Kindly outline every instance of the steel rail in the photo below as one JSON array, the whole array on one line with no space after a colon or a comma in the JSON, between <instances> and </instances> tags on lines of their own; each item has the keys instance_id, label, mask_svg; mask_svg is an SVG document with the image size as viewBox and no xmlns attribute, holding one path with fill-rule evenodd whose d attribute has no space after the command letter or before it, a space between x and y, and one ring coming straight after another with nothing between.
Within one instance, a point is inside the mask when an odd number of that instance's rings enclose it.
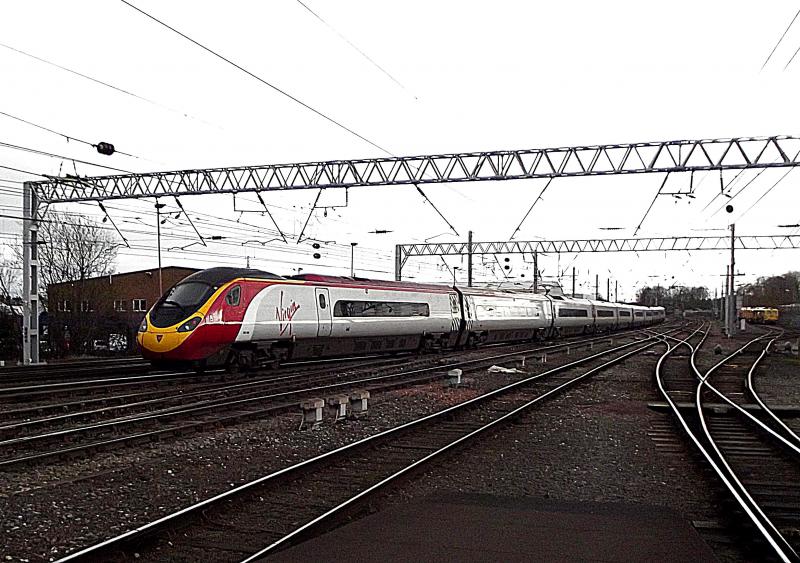
<instances>
[{"instance_id":1,"label":"steel rail","mask_svg":"<svg viewBox=\"0 0 800 563\"><path fill-rule=\"evenodd\" d=\"M664 362L678 347L685 346L689 348L693 357L708 337L710 329L710 323L696 347L688 342L694 335L702 329L698 329L685 339L673 346L665 342L667 349L657 362L655 369L655 379L660 392L669 405L683 430L714 471L736 501L767 542L784 562L793 561L767 529L759 518L728 477L692 430L676 403L672 399L664 384L661 370Z\"/></svg>"},{"instance_id":2,"label":"steel rail","mask_svg":"<svg viewBox=\"0 0 800 563\"><path fill-rule=\"evenodd\" d=\"M781 559L788 557L787 561L800 561L800 557L745 487L712 436L702 407L702 391L704 386L711 388L719 396L727 400L725 396L711 387L707 380L717 369L732 358L738 355L751 345L767 337L767 335L761 335L751 340L713 366L702 376L696 366L695 357L697 352L701 346L702 342L695 348L690 357L690 364L699 381L696 391L696 407L701 426L708 442L733 481L739 489L742 495L750 504L753 510L761 520L771 531L768 541ZM773 430L767 429L774 436L778 436ZM737 407L731 400L727 402ZM739 408L740 412L746 412Z\"/></svg>"},{"instance_id":3,"label":"steel rail","mask_svg":"<svg viewBox=\"0 0 800 563\"><path fill-rule=\"evenodd\" d=\"M410 472L438 458L449 451L470 441L501 424L517 417L543 400L606 368L616 364L653 346L653 342L649 340L645 345L625 353L587 371L563 383L540 395L498 418L493 420L414 462L360 492L314 519L302 525L256 553L245 559L240 563L250 563L266 556L291 543L293 539L298 538L331 519L356 503L386 487Z\"/></svg>"},{"instance_id":4,"label":"steel rail","mask_svg":"<svg viewBox=\"0 0 800 563\"><path fill-rule=\"evenodd\" d=\"M530 354L556 348L575 346L575 342L567 344L561 344L493 355L488 357L459 361L444 365L435 365L392 374L367 377L330 384L257 395L253 397L200 402L187 408L171 407L160 412L133 415L82 426L3 440L0 440L0 448L67 436L73 436L101 429L115 429L125 426L138 423L213 410L218 410L222 407L231 407L257 403L269 400L282 399L292 395L311 393L373 383L456 368L496 361L523 354ZM1 466L15 459L0 461ZM610 337L600 337L592 340L603 340Z\"/></svg>"},{"instance_id":5,"label":"steel rail","mask_svg":"<svg viewBox=\"0 0 800 563\"><path fill-rule=\"evenodd\" d=\"M783 444L797 455L800 455L800 447L792 443L779 433L776 432L762 421L733 401L713 386L708 379L710 375L725 363L737 355L741 354L745 349L754 343L769 337L771 333L767 333L751 340L746 344L738 349L709 369L704 376L701 375L695 364L693 355L690 359L691 366L695 373L701 384L698 388L705 386L744 417L777 440ZM751 368L753 370L760 358L758 358Z\"/></svg>"},{"instance_id":6,"label":"steel rail","mask_svg":"<svg viewBox=\"0 0 800 563\"><path fill-rule=\"evenodd\" d=\"M183 433L210 425L225 424L247 418L259 417L284 411L296 403L275 403L269 406L232 415L226 415L210 420L204 420L116 437L65 448L35 453L29 453L0 461L0 468L81 452L105 448L131 442L145 440L167 434ZM208 401L197 407L181 410L181 407L172 407L159 414L133 415L73 430L87 431L98 428L113 428L133 423L172 418L176 415L194 414L201 411L218 410L222 407L273 399L280 399L319 390L354 386L353 381L339 383L303 389L296 389L247 399ZM434 376L426 375L409 378L402 377L412 373L423 373L442 370L472 363L491 363L497 360L499 355L488 358L479 358L445 366L433 366L410 371L368 378L366 381L398 380L401 385L414 385L430 381ZM49 433L6 440L0 444L28 443L42 439L67 436L74 432L69 429ZM572 346L579 344L574 342L545 347L547 349ZM381 389L397 386L398 382L382 384ZM503 357L520 355L520 350L501 355ZM606 339L601 337L578 342L582 343ZM541 351L541 347L525 353Z\"/></svg>"},{"instance_id":7,"label":"steel rail","mask_svg":"<svg viewBox=\"0 0 800 563\"><path fill-rule=\"evenodd\" d=\"M179 372L158 373L124 377L120 377L75 381L70 381L55 383L49 383L11 387L0 387L0 398L17 393L32 392L50 392L65 389L69 390L70 386L99 386L131 384L136 384L150 380L155 381L183 376L197 376L197 373L193 371L177 371Z\"/></svg>"},{"instance_id":8,"label":"steel rail","mask_svg":"<svg viewBox=\"0 0 800 563\"><path fill-rule=\"evenodd\" d=\"M791 439L800 444L800 437L787 425L766 405L759 395L755 388L753 378L754 372L761 361L767 354L770 347L779 336L775 336L767 345L753 364L748 372L745 382L745 386L753 398L761 408Z\"/></svg>"},{"instance_id":9,"label":"steel rail","mask_svg":"<svg viewBox=\"0 0 800 563\"><path fill-rule=\"evenodd\" d=\"M36 418L4 425L0 425L0 433L20 428L27 428L95 415L113 411L117 411L197 397L236 391L240 389L275 386L328 373L317 370L269 376L255 380L238 383L212 382L205 384L198 382L200 389L189 392L184 392L126 403L59 415ZM74 402L49 405L3 412L6 415L11 414L18 415L43 409L59 409L66 405L77 404L83 405L88 402L107 402L111 400L151 396L155 394L169 393L169 389L161 389ZM342 366L349 370L367 366L372 367L376 365L375 361L367 363L360 363ZM173 406L156 411L151 411L147 414L166 413L177 407ZM391 363L397 363L406 358L392 358ZM111 420L123 420L131 417L129 416ZM209 401L194 403L196 404L209 404ZM312 367L319 367L312 363ZM184 403L183 407L189 406Z\"/></svg>"},{"instance_id":10,"label":"steel rail","mask_svg":"<svg viewBox=\"0 0 800 563\"><path fill-rule=\"evenodd\" d=\"M242 495L259 487L323 464L347 453L379 444L392 437L401 435L407 431L483 403L490 399L510 392L541 378L573 368L597 358L629 348L643 341L629 343L579 359L569 363L512 383L436 412L396 426L284 468L209 498L109 539L83 549L60 559L57 563L84 560L96 560L101 556L139 539L175 525L191 516L203 513L207 509ZM651 342L655 339L648 336L643 342Z\"/></svg>"}]
</instances>

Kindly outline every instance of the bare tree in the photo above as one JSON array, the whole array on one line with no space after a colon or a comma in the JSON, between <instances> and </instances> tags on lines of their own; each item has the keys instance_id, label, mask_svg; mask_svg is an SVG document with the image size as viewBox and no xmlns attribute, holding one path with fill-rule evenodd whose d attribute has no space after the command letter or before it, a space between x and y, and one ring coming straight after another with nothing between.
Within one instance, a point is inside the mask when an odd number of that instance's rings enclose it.
<instances>
[{"instance_id":1,"label":"bare tree","mask_svg":"<svg viewBox=\"0 0 800 563\"><path fill-rule=\"evenodd\" d=\"M0 259L0 359L9 359L19 357L20 351L21 334L20 329L21 325L18 304L20 294L19 287L20 269L12 260Z\"/></svg>"},{"instance_id":2,"label":"bare tree","mask_svg":"<svg viewBox=\"0 0 800 563\"><path fill-rule=\"evenodd\" d=\"M119 244L114 235L100 223L89 217L72 215L50 211L39 225L38 238L38 249L40 294L46 295L48 285L69 281L78 281L90 278L114 273ZM22 263L22 247L20 243L14 249L17 259Z\"/></svg>"},{"instance_id":3,"label":"bare tree","mask_svg":"<svg viewBox=\"0 0 800 563\"><path fill-rule=\"evenodd\" d=\"M20 292L18 286L20 282L20 277L21 271L17 265L10 260L4 259L0 259L0 301L10 304L13 298L19 296Z\"/></svg>"},{"instance_id":4,"label":"bare tree","mask_svg":"<svg viewBox=\"0 0 800 563\"><path fill-rule=\"evenodd\" d=\"M39 263L38 288L42 303L46 303L49 316L49 341L53 352L82 351L92 342L98 320L92 309L103 296L89 295L81 283L76 283L72 286L60 286L57 298L48 294L48 287L65 282L79 282L89 278L108 275L114 273L118 244L115 235L100 223L88 217L50 211L39 224L37 250ZM22 263L22 244L14 248L18 259ZM50 303L48 298L70 305L59 307L57 302Z\"/></svg>"}]
</instances>

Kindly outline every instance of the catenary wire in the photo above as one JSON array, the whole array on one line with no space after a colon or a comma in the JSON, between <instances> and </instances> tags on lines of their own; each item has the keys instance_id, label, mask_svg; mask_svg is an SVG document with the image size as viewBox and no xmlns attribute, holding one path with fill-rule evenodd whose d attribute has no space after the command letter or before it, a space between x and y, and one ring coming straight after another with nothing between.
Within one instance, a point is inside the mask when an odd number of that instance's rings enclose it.
<instances>
[{"instance_id":1,"label":"catenary wire","mask_svg":"<svg viewBox=\"0 0 800 563\"><path fill-rule=\"evenodd\" d=\"M49 128L0 110L0 114L7 117L34 127L51 133L64 138L68 141L76 141L90 146L96 148L97 144L79 138L75 136L64 134ZM133 154L118 150L115 146L115 154L119 154L138 159L141 158Z\"/></svg>"},{"instance_id":2,"label":"catenary wire","mask_svg":"<svg viewBox=\"0 0 800 563\"><path fill-rule=\"evenodd\" d=\"M398 156L387 149L339 121L317 109L277 86L250 71L226 57L185 34L161 20L139 8L127 0L119 0L123 3L139 13L180 36L214 56L246 74L264 85L286 97L324 119L381 151L391 156ZM458 232L437 207L417 184L413 184L418 192L431 206L440 217L447 223L449 228L458 236Z\"/></svg>"},{"instance_id":3,"label":"catenary wire","mask_svg":"<svg viewBox=\"0 0 800 563\"><path fill-rule=\"evenodd\" d=\"M122 88L103 81L40 57L0 42L0 47L4 48L67 72L95 83L140 100L184 117L217 127L219 126L193 116L185 112L175 109L143 96Z\"/></svg>"},{"instance_id":4,"label":"catenary wire","mask_svg":"<svg viewBox=\"0 0 800 563\"><path fill-rule=\"evenodd\" d=\"M763 70L773 55L795 21L800 13L800 8L796 13L773 48L765 60L760 70L764 71Z\"/></svg>"},{"instance_id":5,"label":"catenary wire","mask_svg":"<svg viewBox=\"0 0 800 563\"><path fill-rule=\"evenodd\" d=\"M243 72L271 89L286 97L319 116L340 128L355 136L383 152L389 153L389 151L373 141L333 118L272 83L262 78L214 50L206 46L161 20L139 8L127 0L119 0L123 3L148 18L180 36L214 56Z\"/></svg>"},{"instance_id":6,"label":"catenary wire","mask_svg":"<svg viewBox=\"0 0 800 563\"><path fill-rule=\"evenodd\" d=\"M62 160L67 160L96 167L124 173L131 173L130 171L106 165L96 163L75 158L57 154L41 150L0 141L0 147L3 147L57 159Z\"/></svg>"},{"instance_id":7,"label":"catenary wire","mask_svg":"<svg viewBox=\"0 0 800 563\"><path fill-rule=\"evenodd\" d=\"M327 21L305 3L301 0L296 0L296 2L311 14L351 47L382 73L401 88L407 90L405 86L383 67L374 60L346 37Z\"/></svg>"}]
</instances>

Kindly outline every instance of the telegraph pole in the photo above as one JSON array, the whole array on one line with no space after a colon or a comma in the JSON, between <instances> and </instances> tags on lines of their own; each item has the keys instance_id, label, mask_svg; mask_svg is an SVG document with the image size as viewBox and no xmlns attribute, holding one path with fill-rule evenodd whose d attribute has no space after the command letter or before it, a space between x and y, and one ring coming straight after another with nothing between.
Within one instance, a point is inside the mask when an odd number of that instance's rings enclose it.
<instances>
[{"instance_id":1,"label":"telegraph pole","mask_svg":"<svg viewBox=\"0 0 800 563\"><path fill-rule=\"evenodd\" d=\"M157 214L157 236L158 258L158 268L159 290L159 295L163 295L162 265L161 250L161 231L160 210L166 205L157 201L156 200L155 206Z\"/></svg>"},{"instance_id":2,"label":"telegraph pole","mask_svg":"<svg viewBox=\"0 0 800 563\"><path fill-rule=\"evenodd\" d=\"M596 274L595 289L594 299L597 299L599 296L599 274Z\"/></svg>"},{"instance_id":3,"label":"telegraph pole","mask_svg":"<svg viewBox=\"0 0 800 563\"><path fill-rule=\"evenodd\" d=\"M723 297L721 305L723 309L723 314L724 324L726 332L728 332L729 326L729 315L730 309L729 305L730 273L730 266L726 266L725 285L723 293Z\"/></svg>"},{"instance_id":4,"label":"telegraph pole","mask_svg":"<svg viewBox=\"0 0 800 563\"><path fill-rule=\"evenodd\" d=\"M467 286L472 288L473 278L473 231L469 230L468 233L467 256Z\"/></svg>"},{"instance_id":5,"label":"telegraph pole","mask_svg":"<svg viewBox=\"0 0 800 563\"><path fill-rule=\"evenodd\" d=\"M572 297L576 296L575 295L576 274L576 270L574 266L573 265L572 274Z\"/></svg>"},{"instance_id":6,"label":"telegraph pole","mask_svg":"<svg viewBox=\"0 0 800 563\"><path fill-rule=\"evenodd\" d=\"M618 302L618 280L615 280L615 302Z\"/></svg>"},{"instance_id":7,"label":"telegraph pole","mask_svg":"<svg viewBox=\"0 0 800 563\"><path fill-rule=\"evenodd\" d=\"M538 253L534 251L534 263L533 261L534 267L534 276L533 287L534 293L538 293Z\"/></svg>"},{"instance_id":8,"label":"telegraph pole","mask_svg":"<svg viewBox=\"0 0 800 563\"><path fill-rule=\"evenodd\" d=\"M609 302L611 301L610 296L610 278L607 278L607 301Z\"/></svg>"},{"instance_id":9,"label":"telegraph pole","mask_svg":"<svg viewBox=\"0 0 800 563\"><path fill-rule=\"evenodd\" d=\"M736 302L735 275L735 224L730 224L731 236L731 245L730 268L729 311L728 321L729 319L728 334L731 336L735 335L737 331L736 323L737 319Z\"/></svg>"}]
</instances>

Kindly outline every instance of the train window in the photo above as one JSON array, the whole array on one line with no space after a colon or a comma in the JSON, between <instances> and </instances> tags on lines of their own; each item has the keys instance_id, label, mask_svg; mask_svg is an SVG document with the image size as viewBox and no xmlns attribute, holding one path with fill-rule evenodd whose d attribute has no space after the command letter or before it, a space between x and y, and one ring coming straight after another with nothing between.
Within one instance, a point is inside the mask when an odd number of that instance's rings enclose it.
<instances>
[{"instance_id":1,"label":"train window","mask_svg":"<svg viewBox=\"0 0 800 563\"><path fill-rule=\"evenodd\" d=\"M241 287L237 285L230 290L226 296L226 303L231 306L238 306L240 302L241 292Z\"/></svg>"},{"instance_id":2,"label":"train window","mask_svg":"<svg viewBox=\"0 0 800 563\"><path fill-rule=\"evenodd\" d=\"M631 316L630 311L622 310L619 311L619 316L624 317L629 317Z\"/></svg>"},{"instance_id":3,"label":"train window","mask_svg":"<svg viewBox=\"0 0 800 563\"><path fill-rule=\"evenodd\" d=\"M597 310L597 316L600 317L613 317L614 315L613 311L607 310Z\"/></svg>"},{"instance_id":4,"label":"train window","mask_svg":"<svg viewBox=\"0 0 800 563\"><path fill-rule=\"evenodd\" d=\"M379 302L375 301L351 301L337 301L334 306L334 316L339 317L407 317L422 316L426 317L430 316L429 306L425 303Z\"/></svg>"},{"instance_id":5,"label":"train window","mask_svg":"<svg viewBox=\"0 0 800 563\"><path fill-rule=\"evenodd\" d=\"M319 294L319 305L320 309L325 309L326 307L326 302L325 295L323 294Z\"/></svg>"},{"instance_id":6,"label":"train window","mask_svg":"<svg viewBox=\"0 0 800 563\"><path fill-rule=\"evenodd\" d=\"M643 312L636 312L633 314L637 317L641 317L643 316Z\"/></svg>"},{"instance_id":7,"label":"train window","mask_svg":"<svg viewBox=\"0 0 800 563\"><path fill-rule=\"evenodd\" d=\"M588 311L585 309L578 309L560 308L558 312L558 317L588 317Z\"/></svg>"}]
</instances>

